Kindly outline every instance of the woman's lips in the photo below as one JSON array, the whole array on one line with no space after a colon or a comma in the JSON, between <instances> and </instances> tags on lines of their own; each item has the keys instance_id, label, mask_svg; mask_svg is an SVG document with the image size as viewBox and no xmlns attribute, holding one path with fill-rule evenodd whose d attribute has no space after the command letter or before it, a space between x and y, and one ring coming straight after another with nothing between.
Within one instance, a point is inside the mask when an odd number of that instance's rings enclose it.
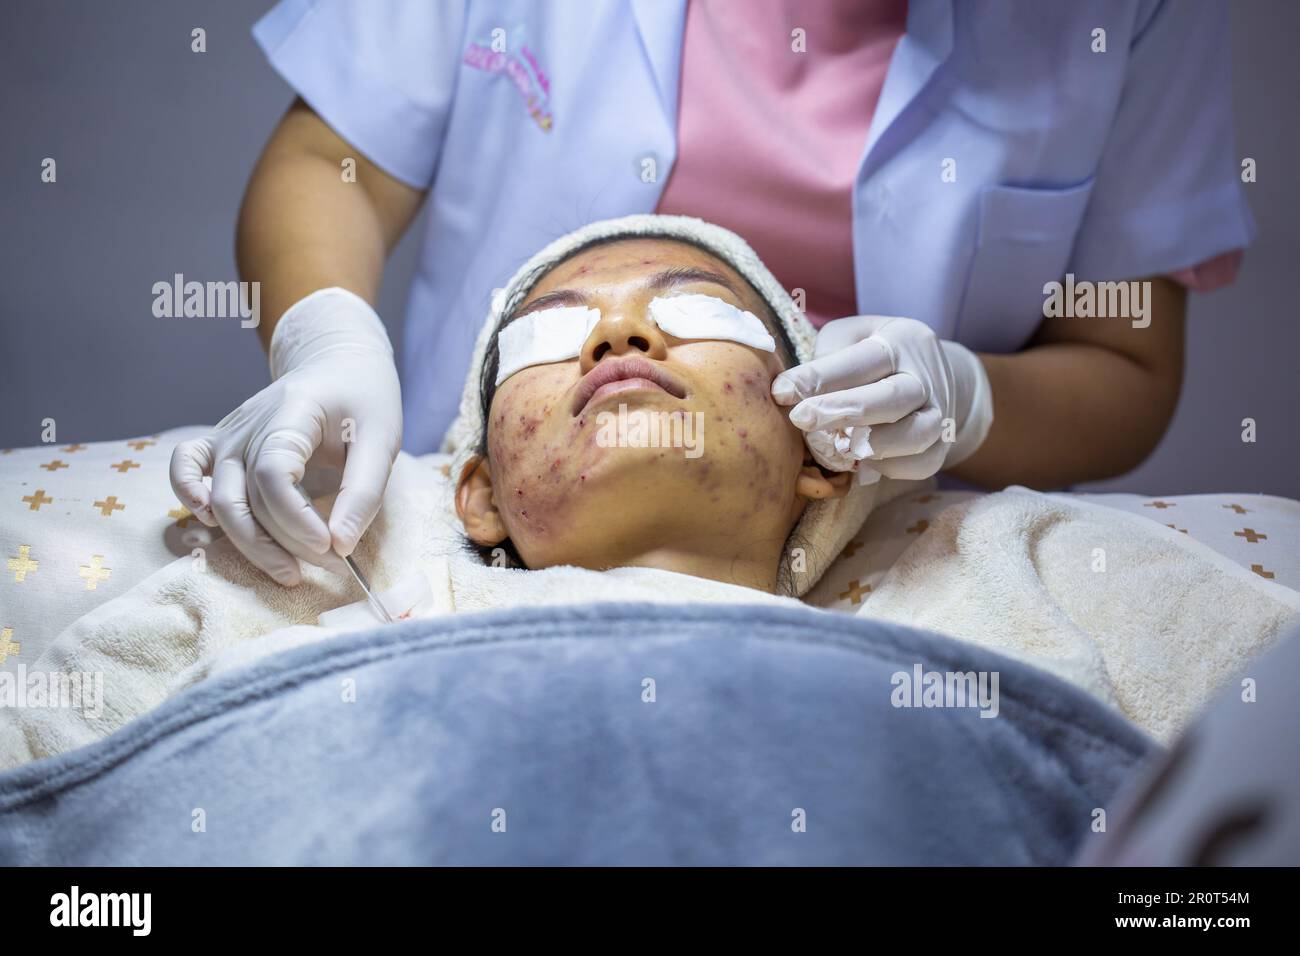
<instances>
[{"instance_id":1,"label":"woman's lips","mask_svg":"<svg viewBox=\"0 0 1300 956\"><path fill-rule=\"evenodd\" d=\"M589 407L598 403L607 397L624 392L646 390L655 390L668 394L666 389L654 382L644 378L629 378L616 380L602 385L594 391L583 407Z\"/></svg>"},{"instance_id":2,"label":"woman's lips","mask_svg":"<svg viewBox=\"0 0 1300 956\"><path fill-rule=\"evenodd\" d=\"M572 414L576 416L593 401L622 392L650 389L657 389L680 399L685 397L686 392L676 379L657 364L636 356L602 360L588 372L579 383L573 406Z\"/></svg>"}]
</instances>

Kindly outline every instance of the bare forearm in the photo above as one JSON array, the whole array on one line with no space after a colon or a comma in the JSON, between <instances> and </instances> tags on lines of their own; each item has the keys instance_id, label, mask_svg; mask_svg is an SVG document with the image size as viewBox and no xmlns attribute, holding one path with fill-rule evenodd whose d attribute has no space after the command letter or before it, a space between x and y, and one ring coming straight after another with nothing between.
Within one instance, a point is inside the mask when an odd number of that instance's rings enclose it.
<instances>
[{"instance_id":1,"label":"bare forearm","mask_svg":"<svg viewBox=\"0 0 1300 956\"><path fill-rule=\"evenodd\" d=\"M1185 339L1186 289L1166 277L1153 277L1140 281L1149 310L1149 323L1135 323L1123 317L1099 318L1059 317L1044 320L1029 347L1014 355L980 355L989 377L995 417L988 437L977 453L951 471L960 479L995 489L1014 483L1043 489L1114 476L1138 466L1155 448L1173 415L1181 386Z\"/></svg>"},{"instance_id":2,"label":"bare forearm","mask_svg":"<svg viewBox=\"0 0 1300 956\"><path fill-rule=\"evenodd\" d=\"M1092 344L1055 343L1038 346L1014 355L980 355L989 376L994 402L994 423L985 442L976 454L951 471L960 479L993 489L1016 483L1044 489L1113 476L1134 468L1155 448L1175 408L1179 386L1129 358Z\"/></svg>"},{"instance_id":3,"label":"bare forearm","mask_svg":"<svg viewBox=\"0 0 1300 956\"><path fill-rule=\"evenodd\" d=\"M260 283L260 338L268 345L275 325L288 307L312 291L329 286L341 286L376 304L386 255L417 209L422 194L379 171L324 125L307 107L295 104L271 138L249 182L238 224L236 250L241 279ZM343 177L345 158L356 163L356 177Z\"/></svg>"}]
</instances>

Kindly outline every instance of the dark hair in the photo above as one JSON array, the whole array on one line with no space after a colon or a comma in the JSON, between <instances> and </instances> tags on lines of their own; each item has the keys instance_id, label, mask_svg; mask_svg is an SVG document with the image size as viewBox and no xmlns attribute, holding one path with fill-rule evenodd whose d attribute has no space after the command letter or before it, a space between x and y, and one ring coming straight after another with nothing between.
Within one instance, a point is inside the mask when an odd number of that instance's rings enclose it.
<instances>
[{"instance_id":1,"label":"dark hair","mask_svg":"<svg viewBox=\"0 0 1300 956\"><path fill-rule=\"evenodd\" d=\"M498 338L501 330L514 319L514 312L540 280L555 268L580 254L600 246L638 239L657 239L676 242L695 247L725 262L715 251L704 244L691 239L665 235L661 236L620 235L594 239L577 247L556 262L538 266L518 283L512 299L503 304L506 314L492 335L486 347L479 379L480 418L482 425L476 448L477 454L487 457L487 438L491 406L496 390L496 378L499 365ZM777 341L778 353L788 366L794 364L796 353L793 343L771 304L746 280L747 284L764 306L761 319ZM509 538L495 546L480 546L467 539L467 544L486 563L490 563L496 549L501 548L513 567L526 567Z\"/></svg>"}]
</instances>

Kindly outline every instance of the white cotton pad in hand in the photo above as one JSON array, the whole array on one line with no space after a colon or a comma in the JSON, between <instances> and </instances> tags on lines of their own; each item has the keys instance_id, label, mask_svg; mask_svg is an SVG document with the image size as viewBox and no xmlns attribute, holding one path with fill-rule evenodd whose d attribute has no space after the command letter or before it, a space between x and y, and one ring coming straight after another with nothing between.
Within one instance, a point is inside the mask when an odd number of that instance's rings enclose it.
<instances>
[{"instance_id":1,"label":"white cotton pad in hand","mask_svg":"<svg viewBox=\"0 0 1300 956\"><path fill-rule=\"evenodd\" d=\"M879 480L880 474L869 467L869 462L863 462L875 453L869 442L870 426L851 426L843 429L810 431L805 434L805 441L814 458L821 466L835 472L856 471L858 475L858 484L870 484Z\"/></svg>"},{"instance_id":2,"label":"white cotton pad in hand","mask_svg":"<svg viewBox=\"0 0 1300 956\"><path fill-rule=\"evenodd\" d=\"M649 305L650 317L662 331L681 339L703 339L732 341L764 351L775 352L777 343L760 319L751 313L715 297L697 294L656 297Z\"/></svg>"},{"instance_id":3,"label":"white cotton pad in hand","mask_svg":"<svg viewBox=\"0 0 1300 956\"><path fill-rule=\"evenodd\" d=\"M436 602L432 600L434 593L427 573L423 571L414 571L400 579L395 585L381 592L376 592L376 597L396 622L437 612ZM318 624L325 627L348 629L375 626L381 622L368 600L363 600L327 611L318 616Z\"/></svg>"},{"instance_id":4,"label":"white cotton pad in hand","mask_svg":"<svg viewBox=\"0 0 1300 956\"><path fill-rule=\"evenodd\" d=\"M578 356L586 339L600 319L600 310L578 306L544 309L523 315L506 325L497 336L498 370L495 384L499 386L504 380L526 367L569 360Z\"/></svg>"}]
</instances>

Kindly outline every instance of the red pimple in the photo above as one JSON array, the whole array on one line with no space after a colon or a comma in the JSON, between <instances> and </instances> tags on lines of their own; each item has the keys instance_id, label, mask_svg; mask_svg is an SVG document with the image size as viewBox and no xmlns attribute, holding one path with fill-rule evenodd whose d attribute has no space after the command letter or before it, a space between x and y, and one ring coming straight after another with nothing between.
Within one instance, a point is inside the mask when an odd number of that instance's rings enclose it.
<instances>
[{"instance_id":1,"label":"red pimple","mask_svg":"<svg viewBox=\"0 0 1300 956\"><path fill-rule=\"evenodd\" d=\"M748 433L747 434L747 430L742 428L743 429L738 429L738 435L742 438L746 438Z\"/></svg>"}]
</instances>

